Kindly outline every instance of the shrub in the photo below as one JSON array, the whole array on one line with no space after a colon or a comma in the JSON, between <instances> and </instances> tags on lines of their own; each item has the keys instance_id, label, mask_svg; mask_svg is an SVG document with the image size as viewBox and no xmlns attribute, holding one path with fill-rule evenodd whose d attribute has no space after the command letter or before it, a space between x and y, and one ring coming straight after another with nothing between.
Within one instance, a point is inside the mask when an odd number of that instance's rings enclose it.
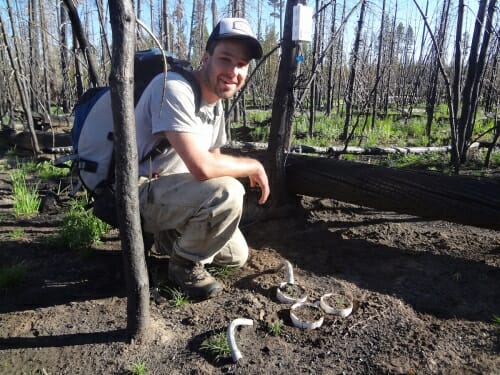
<instances>
[{"instance_id":1,"label":"shrub","mask_svg":"<svg viewBox=\"0 0 500 375\"><path fill-rule=\"evenodd\" d=\"M85 209L85 200L76 200L72 202L69 211L64 215L63 224L56 238L57 242L60 246L64 246L72 250L76 250L80 252L85 252L94 244L98 242L102 237L105 234L110 230L110 226L93 215L91 211Z\"/></svg>"}]
</instances>

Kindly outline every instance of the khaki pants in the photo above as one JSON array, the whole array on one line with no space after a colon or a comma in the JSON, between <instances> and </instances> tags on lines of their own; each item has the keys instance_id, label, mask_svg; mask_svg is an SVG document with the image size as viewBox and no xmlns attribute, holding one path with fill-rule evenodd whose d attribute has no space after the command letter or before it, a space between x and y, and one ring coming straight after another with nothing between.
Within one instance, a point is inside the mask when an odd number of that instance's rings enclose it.
<instances>
[{"instance_id":1,"label":"khaki pants","mask_svg":"<svg viewBox=\"0 0 500 375\"><path fill-rule=\"evenodd\" d=\"M161 231L175 231L179 236L173 240L172 250L180 256L195 262L210 263L232 266L242 266L248 258L248 246L238 227L242 212L244 189L240 182L230 177L223 177L200 181L193 178L190 173L162 176L155 180L147 181L140 184L139 191L140 208L145 232L154 233L156 238L171 238L171 236L162 236Z\"/></svg>"}]
</instances>

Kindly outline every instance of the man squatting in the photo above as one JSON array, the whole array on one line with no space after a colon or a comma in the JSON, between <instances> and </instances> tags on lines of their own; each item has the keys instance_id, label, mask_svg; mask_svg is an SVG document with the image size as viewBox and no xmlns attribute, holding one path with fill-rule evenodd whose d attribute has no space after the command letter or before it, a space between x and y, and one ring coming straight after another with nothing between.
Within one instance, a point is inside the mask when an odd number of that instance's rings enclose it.
<instances>
[{"instance_id":1,"label":"man squatting","mask_svg":"<svg viewBox=\"0 0 500 375\"><path fill-rule=\"evenodd\" d=\"M135 109L139 161L166 137L170 146L158 156L140 163L139 168L140 181L139 192L140 208L144 231L154 234L156 246L170 253L168 278L190 296L197 298L210 298L222 292L222 285L204 269L204 265L210 263L232 267L242 267L248 258L249 250L245 239L238 227L242 213L244 188L237 178L249 178L250 186L261 188L259 204L265 204L270 192L268 178L262 164L255 159L221 154L220 148L227 140L221 99L231 98L244 84L251 60L262 58L262 49L247 20L239 18L224 18L216 26L208 39L199 69L192 73L201 87L201 108L196 114L194 93L190 85L180 74L169 72L164 90L164 74L158 75L146 88Z\"/></svg>"}]
</instances>

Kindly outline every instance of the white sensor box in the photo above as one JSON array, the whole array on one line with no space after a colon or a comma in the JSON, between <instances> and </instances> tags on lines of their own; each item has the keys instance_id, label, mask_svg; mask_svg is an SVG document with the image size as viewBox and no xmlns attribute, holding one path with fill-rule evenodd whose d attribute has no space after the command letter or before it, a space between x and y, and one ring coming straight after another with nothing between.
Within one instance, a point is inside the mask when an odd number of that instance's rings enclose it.
<instances>
[{"instance_id":1,"label":"white sensor box","mask_svg":"<svg viewBox=\"0 0 500 375\"><path fill-rule=\"evenodd\" d=\"M312 32L313 26L312 22L313 18L313 11L312 7L305 6L301 4L293 6L293 16L292 39L293 41L308 42L312 42Z\"/></svg>"}]
</instances>

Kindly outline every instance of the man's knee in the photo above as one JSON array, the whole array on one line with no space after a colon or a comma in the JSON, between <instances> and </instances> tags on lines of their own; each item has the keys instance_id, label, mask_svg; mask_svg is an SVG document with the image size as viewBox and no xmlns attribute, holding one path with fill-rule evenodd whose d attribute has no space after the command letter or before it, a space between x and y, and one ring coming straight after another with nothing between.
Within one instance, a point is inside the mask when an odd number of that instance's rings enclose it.
<instances>
[{"instance_id":1,"label":"man's knee","mask_svg":"<svg viewBox=\"0 0 500 375\"><path fill-rule=\"evenodd\" d=\"M212 212L215 216L222 215L227 215L231 217L239 222L243 209L243 197L245 193L245 190L243 186L237 179L229 177L220 177L222 178L217 178L210 182L212 184L212 198L210 198L208 203L211 208Z\"/></svg>"},{"instance_id":2,"label":"man's knee","mask_svg":"<svg viewBox=\"0 0 500 375\"><path fill-rule=\"evenodd\" d=\"M218 190L220 191L221 195L230 199L240 202L245 193L245 190L242 184L236 178L230 177L222 177L216 178L213 182L217 184Z\"/></svg>"},{"instance_id":3,"label":"man's knee","mask_svg":"<svg viewBox=\"0 0 500 375\"><path fill-rule=\"evenodd\" d=\"M232 267L240 267L244 266L248 259L249 255L249 248L247 243L243 235L238 228L230 240L226 243L224 247L216 254L212 261L218 265Z\"/></svg>"}]
</instances>

